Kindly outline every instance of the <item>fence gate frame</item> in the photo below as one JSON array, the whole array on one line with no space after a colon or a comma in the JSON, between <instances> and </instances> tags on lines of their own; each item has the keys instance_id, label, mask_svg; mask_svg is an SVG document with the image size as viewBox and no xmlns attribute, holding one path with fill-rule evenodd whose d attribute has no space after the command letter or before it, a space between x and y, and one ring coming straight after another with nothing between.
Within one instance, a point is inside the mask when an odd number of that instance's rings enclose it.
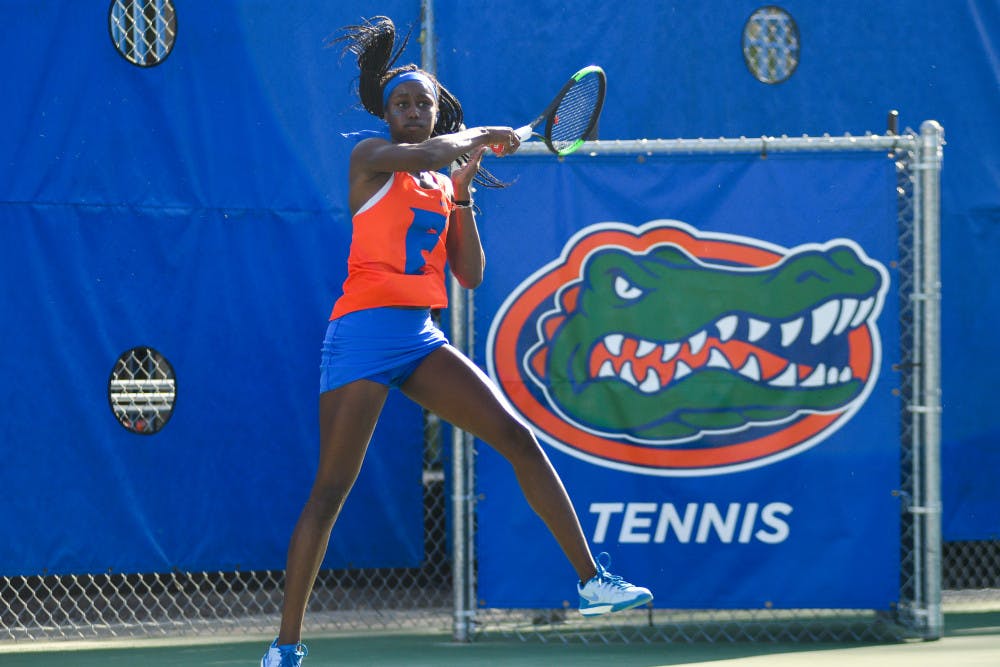
<instances>
[{"instance_id":1,"label":"fence gate frame","mask_svg":"<svg viewBox=\"0 0 1000 667\"><path fill-rule=\"evenodd\" d=\"M918 134L911 130L897 135L892 114L886 135L696 139L591 141L580 148L579 156L610 156L738 154L817 153L882 152L896 160L900 270L901 367L903 412L901 428L901 575L899 604L891 617L872 611L844 622L843 610L737 610L671 614L654 622L651 611L628 612L613 621L569 621L562 609L546 616L535 610L477 610L475 567L475 490L473 437L455 428L452 435L453 584L454 588L453 636L456 641L470 641L482 633L548 638L637 636L643 639L766 639L859 640L913 637L938 640L943 632L941 573L942 558L940 449L941 445L940 300L940 177L943 160L944 130L936 120L923 121ZM461 289L452 279L450 317L454 345L474 359L474 304L471 291ZM540 142L524 143L518 154L554 158Z\"/></svg>"}]
</instances>

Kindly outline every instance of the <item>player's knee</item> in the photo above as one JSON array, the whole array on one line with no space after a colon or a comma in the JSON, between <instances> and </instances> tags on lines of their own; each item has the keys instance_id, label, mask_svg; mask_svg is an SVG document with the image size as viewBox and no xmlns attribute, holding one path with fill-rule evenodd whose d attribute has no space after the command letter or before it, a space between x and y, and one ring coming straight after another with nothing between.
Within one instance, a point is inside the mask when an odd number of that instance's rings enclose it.
<instances>
[{"instance_id":1,"label":"player's knee","mask_svg":"<svg viewBox=\"0 0 1000 667\"><path fill-rule=\"evenodd\" d=\"M310 495L307 505L311 511L323 520L335 519L338 515L346 499L348 493L350 488L344 488L340 485L332 485L328 486L318 486L314 487Z\"/></svg>"},{"instance_id":2,"label":"player's knee","mask_svg":"<svg viewBox=\"0 0 1000 667\"><path fill-rule=\"evenodd\" d=\"M520 421L512 420L506 426L504 432L504 442L503 451L512 463L544 457L544 453L530 428Z\"/></svg>"}]
</instances>

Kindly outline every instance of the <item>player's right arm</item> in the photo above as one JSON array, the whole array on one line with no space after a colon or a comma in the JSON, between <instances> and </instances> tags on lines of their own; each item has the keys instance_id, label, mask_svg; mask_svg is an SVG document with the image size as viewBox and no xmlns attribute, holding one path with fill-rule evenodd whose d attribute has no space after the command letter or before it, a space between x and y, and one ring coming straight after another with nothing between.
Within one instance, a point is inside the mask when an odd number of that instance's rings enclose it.
<instances>
[{"instance_id":1,"label":"player's right arm","mask_svg":"<svg viewBox=\"0 0 1000 667\"><path fill-rule=\"evenodd\" d=\"M521 143L512 127L491 126L471 128L454 133L430 138L420 143L394 143L382 138L365 139L357 144L351 154L349 173L349 205L352 213L356 211L376 193L394 172L405 172L438 171L448 166L461 156L470 153L480 146L499 146L502 154L508 154L516 150Z\"/></svg>"},{"instance_id":2,"label":"player's right arm","mask_svg":"<svg viewBox=\"0 0 1000 667\"><path fill-rule=\"evenodd\" d=\"M513 128L496 126L470 128L454 133L433 137L419 143L395 143L379 138L373 138L360 142L352 153L351 162L368 171L388 173L399 171L419 172L441 170L462 156L481 146L501 146L505 154L512 152L519 146L520 142Z\"/></svg>"}]
</instances>

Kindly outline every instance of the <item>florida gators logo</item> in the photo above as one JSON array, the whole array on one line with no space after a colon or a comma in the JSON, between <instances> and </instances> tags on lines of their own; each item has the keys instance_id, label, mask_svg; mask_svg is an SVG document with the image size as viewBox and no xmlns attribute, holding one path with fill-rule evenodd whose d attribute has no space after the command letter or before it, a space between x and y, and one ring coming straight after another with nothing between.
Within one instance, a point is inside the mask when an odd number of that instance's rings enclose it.
<instances>
[{"instance_id":1,"label":"florida gators logo","mask_svg":"<svg viewBox=\"0 0 1000 667\"><path fill-rule=\"evenodd\" d=\"M657 220L638 227L617 223L600 223L579 231L566 245L560 256L523 281L504 302L491 325L487 343L487 368L511 405L551 445L597 465L654 475L709 475L757 467L791 456L824 441L854 415L876 384L881 357L877 320L889 286L888 271L849 238L786 248L748 237L702 232L678 221Z\"/></svg>"}]
</instances>

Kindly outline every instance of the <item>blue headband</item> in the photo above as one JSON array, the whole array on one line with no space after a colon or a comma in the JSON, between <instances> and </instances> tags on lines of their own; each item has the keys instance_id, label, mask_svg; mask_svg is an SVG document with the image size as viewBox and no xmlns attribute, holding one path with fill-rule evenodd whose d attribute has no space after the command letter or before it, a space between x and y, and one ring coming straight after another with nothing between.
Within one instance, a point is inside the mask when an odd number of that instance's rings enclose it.
<instances>
[{"instance_id":1,"label":"blue headband","mask_svg":"<svg viewBox=\"0 0 1000 667\"><path fill-rule=\"evenodd\" d=\"M425 83L433 93L435 100L437 99L437 88L428 76L418 71L406 71L395 76L386 83L383 92L383 109L387 106L389 98L393 90L400 84L407 81L419 81Z\"/></svg>"}]
</instances>

